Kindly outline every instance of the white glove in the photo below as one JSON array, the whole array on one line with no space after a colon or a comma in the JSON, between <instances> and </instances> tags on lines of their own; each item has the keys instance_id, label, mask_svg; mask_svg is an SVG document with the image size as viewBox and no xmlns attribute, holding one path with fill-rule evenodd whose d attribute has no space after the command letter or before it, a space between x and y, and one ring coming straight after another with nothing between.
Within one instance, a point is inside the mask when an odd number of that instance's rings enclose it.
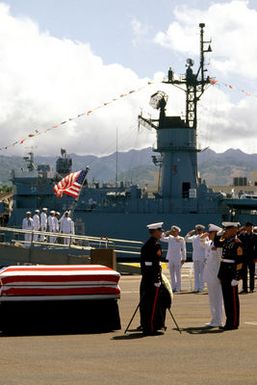
<instances>
[{"instance_id":1,"label":"white glove","mask_svg":"<svg viewBox=\"0 0 257 385\"><path fill-rule=\"evenodd\" d=\"M233 287L238 285L239 283L240 282L235 279L234 278L231 282L231 286Z\"/></svg>"},{"instance_id":2,"label":"white glove","mask_svg":"<svg viewBox=\"0 0 257 385\"><path fill-rule=\"evenodd\" d=\"M154 285L156 288L160 288L161 284L161 282L156 282L158 283L154 283Z\"/></svg>"}]
</instances>

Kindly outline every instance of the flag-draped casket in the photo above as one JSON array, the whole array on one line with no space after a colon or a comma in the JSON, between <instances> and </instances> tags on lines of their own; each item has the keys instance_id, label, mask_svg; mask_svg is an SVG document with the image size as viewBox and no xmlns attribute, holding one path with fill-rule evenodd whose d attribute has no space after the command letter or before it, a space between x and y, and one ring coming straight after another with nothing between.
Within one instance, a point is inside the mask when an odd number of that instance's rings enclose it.
<instances>
[{"instance_id":1,"label":"flag-draped casket","mask_svg":"<svg viewBox=\"0 0 257 385\"><path fill-rule=\"evenodd\" d=\"M0 270L0 329L7 330L12 328L20 330L25 327L26 331L32 331L38 328L53 328L57 331L70 327L73 331L90 330L112 330L121 328L117 301L120 296L120 289L118 285L120 277L119 273L105 266L99 265L29 265L27 266L8 266Z\"/></svg>"}]
</instances>

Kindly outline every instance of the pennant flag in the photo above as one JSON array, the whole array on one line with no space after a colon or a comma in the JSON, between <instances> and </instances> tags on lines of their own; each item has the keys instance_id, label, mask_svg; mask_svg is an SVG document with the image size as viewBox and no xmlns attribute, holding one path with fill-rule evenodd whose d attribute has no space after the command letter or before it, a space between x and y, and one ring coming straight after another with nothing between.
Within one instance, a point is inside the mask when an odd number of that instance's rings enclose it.
<instances>
[{"instance_id":1,"label":"pennant flag","mask_svg":"<svg viewBox=\"0 0 257 385\"><path fill-rule=\"evenodd\" d=\"M71 196L76 199L77 197L78 199L83 184L85 180L86 176L88 172L88 169L84 170L81 170L70 174L66 176L54 186L54 191L55 195L59 198L63 197L63 193L64 194Z\"/></svg>"}]
</instances>

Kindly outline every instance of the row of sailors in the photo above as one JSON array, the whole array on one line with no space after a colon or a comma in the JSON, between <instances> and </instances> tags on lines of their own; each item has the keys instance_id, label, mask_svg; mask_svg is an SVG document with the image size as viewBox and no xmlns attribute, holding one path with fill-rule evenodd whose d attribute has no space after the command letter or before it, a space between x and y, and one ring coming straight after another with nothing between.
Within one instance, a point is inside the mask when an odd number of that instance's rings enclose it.
<instances>
[{"instance_id":1,"label":"row of sailors","mask_svg":"<svg viewBox=\"0 0 257 385\"><path fill-rule=\"evenodd\" d=\"M48 217L48 208L43 208L41 214L39 210L35 210L33 217L31 212L27 210L26 215L22 222L22 230L30 230L54 233L74 234L75 232L74 221L70 217L69 211L65 211L62 217L58 211L51 210ZM45 235L33 234L33 241L35 242L39 241L44 242L45 240ZM26 242L32 242L32 234L27 233L24 237ZM57 237L55 236L49 236L49 243L56 243ZM69 245L70 241L70 237L64 237L64 244Z\"/></svg>"},{"instance_id":2,"label":"row of sailors","mask_svg":"<svg viewBox=\"0 0 257 385\"><path fill-rule=\"evenodd\" d=\"M181 229L175 225L168 232L164 232L162 228L163 222L148 225L150 237L141 250L141 265L142 279L140 293L141 325L147 334L157 330L164 325L165 317L163 317L165 305L165 297L161 295L165 282L161 273L160 260L162 253L161 242L165 242L169 245L166 258L168 260L173 291L181 291L181 266L186 260L186 242L192 243L193 249L193 261L195 281L195 292L201 292L204 287L204 281L207 283L211 316L209 327L223 327L223 302L226 315L226 322L223 330L237 329L239 325L239 305L238 288L239 280L243 278L243 292L246 293L248 289L248 267L250 272L250 292L254 292L254 281L255 263L257 259L257 230L252 223L248 222L242 228L238 222L222 222L222 228L211 223L206 231L204 225L196 225L194 230L188 232L184 238L180 236ZM158 324L154 331L152 321L157 316ZM160 308L156 303L158 296ZM157 307L160 311L156 314Z\"/></svg>"},{"instance_id":3,"label":"row of sailors","mask_svg":"<svg viewBox=\"0 0 257 385\"><path fill-rule=\"evenodd\" d=\"M204 282L206 282L206 263L210 250L210 245L211 241L209 235L213 232L222 230L219 226L213 225L206 230L205 231L205 226L199 224L194 227L196 228L190 231L183 237L180 236L181 230L178 226L173 225L169 231L163 233L161 241L168 244L168 249L166 259L168 260L172 284L172 288L174 292L179 292L181 289L181 267L186 260L187 256L186 243L192 243L192 256L194 272L194 292L202 292L204 288ZM239 228L237 236L247 247L247 255L245 259L248 263L250 261L254 266L254 261L257 256L257 228L252 223L247 222L244 227ZM254 283L253 279L255 268L251 269L250 291L254 291ZM248 292L248 285L243 276L243 291ZM251 240L251 245L248 240L249 236Z\"/></svg>"}]
</instances>

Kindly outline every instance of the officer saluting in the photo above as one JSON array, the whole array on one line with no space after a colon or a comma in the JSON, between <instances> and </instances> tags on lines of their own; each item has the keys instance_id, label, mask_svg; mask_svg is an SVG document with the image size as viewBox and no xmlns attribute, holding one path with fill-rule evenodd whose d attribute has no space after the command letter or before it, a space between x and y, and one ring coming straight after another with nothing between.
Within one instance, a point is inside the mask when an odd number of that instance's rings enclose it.
<instances>
[{"instance_id":1,"label":"officer saluting","mask_svg":"<svg viewBox=\"0 0 257 385\"><path fill-rule=\"evenodd\" d=\"M140 298L141 296L140 304L141 326L145 335L154 335L161 331L165 330L165 321L166 309L170 307L169 298L167 298L167 294L162 284L161 273L161 262L162 250L159 241L162 235L163 230L162 229L163 222L160 222L147 225L151 237L148 240L143 246L141 250L141 271L142 277L140 289Z\"/></svg>"},{"instance_id":2,"label":"officer saluting","mask_svg":"<svg viewBox=\"0 0 257 385\"><path fill-rule=\"evenodd\" d=\"M243 257L243 244L237 237L238 228L240 224L237 222L223 222L222 225L225 231L221 238L217 237L215 240L215 247L222 247L222 257L218 277L221 282L223 298L226 316L226 323L223 330L231 330L239 328L239 322L240 308L238 292L239 275L242 267Z\"/></svg>"}]
</instances>

